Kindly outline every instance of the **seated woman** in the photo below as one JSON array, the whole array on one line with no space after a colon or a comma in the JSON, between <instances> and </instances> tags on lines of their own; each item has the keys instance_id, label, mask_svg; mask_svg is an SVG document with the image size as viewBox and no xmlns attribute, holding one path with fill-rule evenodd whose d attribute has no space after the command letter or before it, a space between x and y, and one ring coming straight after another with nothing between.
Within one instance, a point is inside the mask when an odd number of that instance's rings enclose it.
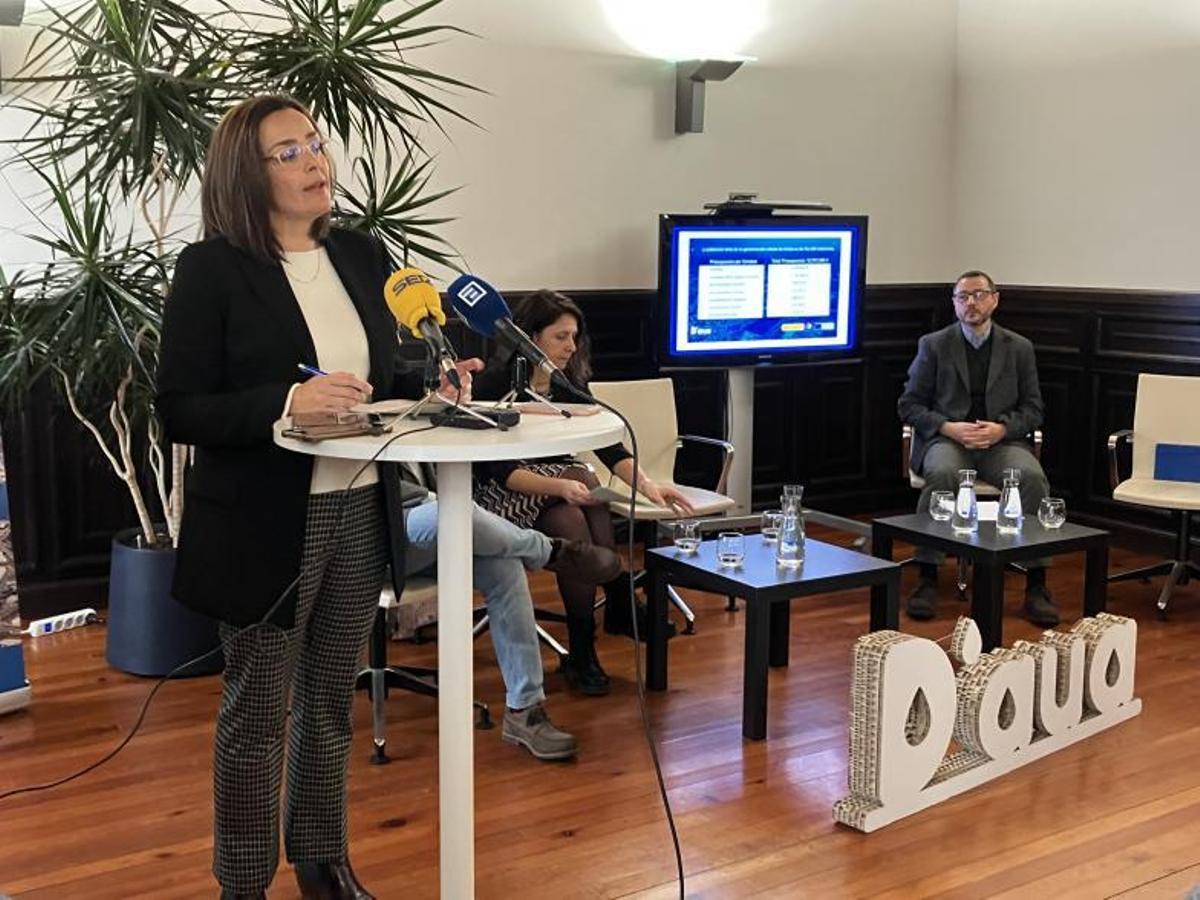
<instances>
[{"instance_id":1,"label":"seated woman","mask_svg":"<svg viewBox=\"0 0 1200 900\"><path fill-rule=\"evenodd\" d=\"M588 467L567 457L528 461L517 460L476 466L481 485L475 496L478 504L524 527L532 527L548 535L612 548L614 544L612 521L606 504L594 500L589 493L598 480ZM586 393L591 371L589 345L583 313L573 301L559 293L541 289L514 305L513 319L577 388ZM609 679L596 657L594 606L597 585L568 572L556 576L567 615L569 653L561 668L569 685L587 695L603 695L609 692ZM632 455L619 443L594 452L615 475L628 484L636 482L638 491L654 504L669 505L686 514L692 511L690 504L674 486L658 486L634 467ZM627 573L603 585L606 592L605 631L615 634L633 635L632 616ZM516 353L501 351L474 380L475 399L498 399L510 390ZM533 369L528 389L554 402L578 402L579 398L552 384L541 369ZM645 639L644 612L639 610L639 635Z\"/></svg>"}]
</instances>

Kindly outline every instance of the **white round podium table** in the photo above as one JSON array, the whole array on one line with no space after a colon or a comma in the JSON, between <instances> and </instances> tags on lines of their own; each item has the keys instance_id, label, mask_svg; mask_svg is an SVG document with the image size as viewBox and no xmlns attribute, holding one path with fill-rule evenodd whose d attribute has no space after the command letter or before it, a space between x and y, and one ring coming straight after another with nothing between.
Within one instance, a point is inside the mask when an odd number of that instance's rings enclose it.
<instances>
[{"instance_id":1,"label":"white round podium table","mask_svg":"<svg viewBox=\"0 0 1200 900\"><path fill-rule=\"evenodd\" d=\"M614 414L603 411L593 415L566 418L544 414L523 414L520 424L505 431L440 427L392 439L398 434L428 425L427 419L396 421L388 434L307 442L281 436L285 421L275 423L275 443L284 448L309 455L368 460L390 439L377 462L435 462L437 469L438 528L437 580L438 584L438 672L440 896L449 900L474 897L474 845L472 543L472 462L547 457L601 447L620 442L625 428Z\"/></svg>"}]
</instances>

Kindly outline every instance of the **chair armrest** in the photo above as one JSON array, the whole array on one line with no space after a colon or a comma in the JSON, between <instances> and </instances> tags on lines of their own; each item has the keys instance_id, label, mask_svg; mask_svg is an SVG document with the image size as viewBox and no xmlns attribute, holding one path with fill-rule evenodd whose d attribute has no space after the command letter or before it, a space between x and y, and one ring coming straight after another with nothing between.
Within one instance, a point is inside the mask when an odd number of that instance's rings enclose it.
<instances>
[{"instance_id":1,"label":"chair armrest","mask_svg":"<svg viewBox=\"0 0 1200 900\"><path fill-rule=\"evenodd\" d=\"M1121 481L1118 464L1118 450L1122 442L1126 442L1132 445L1134 438L1134 432L1128 428L1110 434L1107 440L1107 446L1109 457L1109 471L1110 489L1115 489Z\"/></svg>"},{"instance_id":2,"label":"chair armrest","mask_svg":"<svg viewBox=\"0 0 1200 900\"><path fill-rule=\"evenodd\" d=\"M677 437L681 441L690 441L720 447L723 451L723 458L722 465L715 489L716 493L727 494L727 482L735 451L734 445L726 440L687 434L682 434Z\"/></svg>"}]
</instances>

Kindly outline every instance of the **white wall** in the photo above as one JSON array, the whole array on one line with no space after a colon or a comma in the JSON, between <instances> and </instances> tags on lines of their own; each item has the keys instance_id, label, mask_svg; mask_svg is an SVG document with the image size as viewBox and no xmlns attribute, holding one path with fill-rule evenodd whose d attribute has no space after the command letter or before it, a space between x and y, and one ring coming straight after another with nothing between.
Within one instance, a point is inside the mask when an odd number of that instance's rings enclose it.
<instances>
[{"instance_id":1,"label":"white wall","mask_svg":"<svg viewBox=\"0 0 1200 900\"><path fill-rule=\"evenodd\" d=\"M766 199L827 199L840 210L871 214L869 277L874 282L941 280L961 267L984 266L1004 282L1196 290L1200 285L1195 258L1196 211L1200 206L1200 1L1166 0L1137 4L1122 0L947 0L905 5L885 0L770 0L769 27L745 49L760 59L708 90L706 133L677 136L672 131L673 86L670 64L638 56L613 33L595 0L449 0L435 16L477 33L422 52L418 60L476 82L491 92L461 103L483 128L451 125L452 144L430 138L440 154L437 186L464 185L438 209L460 219L446 231L474 269L507 288L649 286L655 279L655 214L691 210L734 189L756 190ZM30 219L0 181L0 265L35 259L40 250L13 237ZM5 70L13 64L21 33L0 28ZM17 120L0 111L0 136L13 136ZM33 183L9 172L23 192Z\"/></svg>"},{"instance_id":2,"label":"white wall","mask_svg":"<svg viewBox=\"0 0 1200 900\"><path fill-rule=\"evenodd\" d=\"M673 132L673 70L669 63L637 56L608 26L598 0L451 0L428 19L456 23L480 36L456 38L415 58L486 88L490 94L463 98L461 105L482 127L451 125L449 145L433 134L428 143L439 150L437 186L464 185L438 209L459 219L446 233L477 272L505 288L652 287L656 277L656 213L699 211L703 201L723 199L730 190L756 190L765 199L825 199L840 211L870 214L869 278L877 283L942 279L951 263L949 222L956 0L903 4L882 0L770 0L769 27L745 51L758 57L726 82L709 85L705 133L677 136ZM0 186L0 264L22 263L39 251L12 236L28 219ZM11 137L14 121L0 112L0 132Z\"/></svg>"},{"instance_id":3,"label":"white wall","mask_svg":"<svg viewBox=\"0 0 1200 900\"><path fill-rule=\"evenodd\" d=\"M42 258L43 252L40 246L22 237L25 232L38 229L36 218L22 205L22 200L28 203L34 199L40 186L38 179L32 173L3 164L13 155L10 147L0 145L0 268L11 274L13 269L28 262ZM4 80L14 72L24 55L33 33L27 28L0 27L0 101L9 102L11 95L5 88ZM0 140L10 140L21 136L28 126L31 117L9 109L0 109Z\"/></svg>"},{"instance_id":4,"label":"white wall","mask_svg":"<svg viewBox=\"0 0 1200 900\"><path fill-rule=\"evenodd\" d=\"M1193 0L1156 0L1137 4L1123 0L961 0L959 24L955 215L958 267L984 267L1000 280L1013 283L1198 290L1200 286L1198 210L1200 203L1200 4Z\"/></svg>"},{"instance_id":5,"label":"white wall","mask_svg":"<svg viewBox=\"0 0 1200 900\"><path fill-rule=\"evenodd\" d=\"M840 211L870 214L869 278L876 282L942 279L949 263L954 38L956 10L953 0L900 6L887 0L773 0L767 30L745 50L758 57L725 82L708 85L705 133L678 136L673 133L674 73L669 63L637 56L609 29L597 2L459 0L446 6L454 21L478 33L479 40L456 40L430 55L431 62L491 91L462 105L485 130L454 127L439 160L439 184L465 186L445 207L461 218L447 233L477 272L508 288L653 286L656 276L656 213L699 211L704 201L724 199L729 190L756 190L763 199L825 199Z\"/></svg>"}]
</instances>

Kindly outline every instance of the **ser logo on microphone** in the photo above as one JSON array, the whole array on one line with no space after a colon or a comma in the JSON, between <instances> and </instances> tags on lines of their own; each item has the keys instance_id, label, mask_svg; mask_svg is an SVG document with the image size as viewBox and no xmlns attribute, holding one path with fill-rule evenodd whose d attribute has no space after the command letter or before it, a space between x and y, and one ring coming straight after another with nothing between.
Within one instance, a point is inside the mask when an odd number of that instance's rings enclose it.
<instances>
[{"instance_id":1,"label":"ser logo on microphone","mask_svg":"<svg viewBox=\"0 0 1200 900\"><path fill-rule=\"evenodd\" d=\"M418 272L404 276L403 278L393 278L392 290L394 294L398 294L407 287L420 284L430 284L428 277L423 274ZM397 275L401 274L398 271Z\"/></svg>"},{"instance_id":2,"label":"ser logo on microphone","mask_svg":"<svg viewBox=\"0 0 1200 900\"><path fill-rule=\"evenodd\" d=\"M487 293L485 288L476 281L473 280L468 282L459 289L457 296L463 303L469 307L474 307Z\"/></svg>"}]
</instances>

